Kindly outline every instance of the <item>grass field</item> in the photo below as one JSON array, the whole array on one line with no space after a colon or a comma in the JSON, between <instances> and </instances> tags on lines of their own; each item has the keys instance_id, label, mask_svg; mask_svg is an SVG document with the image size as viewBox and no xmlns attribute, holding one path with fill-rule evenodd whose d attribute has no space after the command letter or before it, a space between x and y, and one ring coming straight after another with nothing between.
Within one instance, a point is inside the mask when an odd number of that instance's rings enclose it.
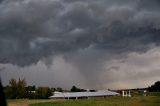
<instances>
[{"instance_id":1,"label":"grass field","mask_svg":"<svg viewBox=\"0 0 160 106\"><path fill-rule=\"evenodd\" d=\"M82 100L73 100L57 101L46 101L39 103L33 103L32 105L32 103L28 106L160 106L160 97L156 96L149 96L147 97L133 97L129 98L125 97L108 97L104 99L98 99Z\"/></svg>"},{"instance_id":2,"label":"grass field","mask_svg":"<svg viewBox=\"0 0 160 106\"><path fill-rule=\"evenodd\" d=\"M111 97L95 99L94 98L90 99L76 100L55 100L51 99L47 100L33 100L23 99L11 100L7 100L9 106L160 106L160 93L150 93L149 96L144 97L144 96L137 95L137 94L133 97L123 97L119 96L115 97Z\"/></svg>"}]
</instances>

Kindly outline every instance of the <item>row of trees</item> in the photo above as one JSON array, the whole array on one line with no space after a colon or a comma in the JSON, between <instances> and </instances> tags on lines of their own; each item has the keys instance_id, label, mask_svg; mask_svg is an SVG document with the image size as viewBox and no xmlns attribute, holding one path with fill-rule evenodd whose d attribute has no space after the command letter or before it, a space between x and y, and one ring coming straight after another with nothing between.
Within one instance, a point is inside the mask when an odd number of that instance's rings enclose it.
<instances>
[{"instance_id":1,"label":"row of trees","mask_svg":"<svg viewBox=\"0 0 160 106\"><path fill-rule=\"evenodd\" d=\"M23 98L36 99L46 99L50 96L54 94L53 93L54 91L63 92L63 89L61 88L57 88L41 87L37 87L36 89L36 86L27 86L27 83L25 79L20 79L20 78L17 80L13 78L9 81L9 85L8 85L4 87L4 92L6 96L7 99L19 99ZM75 86L71 86L73 87L70 90L70 92L84 92L87 90L79 88Z\"/></svg>"},{"instance_id":2,"label":"row of trees","mask_svg":"<svg viewBox=\"0 0 160 106\"><path fill-rule=\"evenodd\" d=\"M57 88L41 87L37 87L36 89L36 86L27 86L26 80L25 79L21 79L19 78L18 82L17 80L12 78L9 82L9 86L8 84L5 88L4 86L4 92L6 96L7 99L19 99L23 98L36 99L46 99L50 96L54 94L52 93L55 91L63 92L63 89L61 88ZM71 90L70 88L70 92L83 92L87 90L83 89L82 89L75 86L72 86Z\"/></svg>"},{"instance_id":3,"label":"row of trees","mask_svg":"<svg viewBox=\"0 0 160 106\"><path fill-rule=\"evenodd\" d=\"M149 87L148 86L148 91L151 92L160 92L160 81L156 81L158 82L154 82L156 83L154 84Z\"/></svg>"},{"instance_id":4,"label":"row of trees","mask_svg":"<svg viewBox=\"0 0 160 106\"><path fill-rule=\"evenodd\" d=\"M37 87L36 89L36 86L27 86L27 84L25 80L26 79L21 79L23 80L19 79L18 82L16 79L12 79L9 81L9 85L5 86L4 88L4 92L6 96L7 99L19 99L23 98L36 99L46 99L50 96L54 94L53 93L54 91L58 91L62 92L63 91L62 88L57 88L41 87Z\"/></svg>"},{"instance_id":5,"label":"row of trees","mask_svg":"<svg viewBox=\"0 0 160 106\"><path fill-rule=\"evenodd\" d=\"M4 93L5 91L6 98L12 99L17 98L24 98L26 94L26 90L25 89L26 83L25 79L21 80L20 78L17 82L15 79L11 79L9 82L9 86L8 84L4 89Z\"/></svg>"},{"instance_id":6,"label":"row of trees","mask_svg":"<svg viewBox=\"0 0 160 106\"><path fill-rule=\"evenodd\" d=\"M155 82L154 84L147 88L148 91L151 92L160 92L160 81ZM79 88L75 86L72 86L71 90L69 91L72 92L85 92L87 90ZM97 90L88 90L91 92L95 92Z\"/></svg>"},{"instance_id":7,"label":"row of trees","mask_svg":"<svg viewBox=\"0 0 160 106\"><path fill-rule=\"evenodd\" d=\"M75 86L72 86L71 90L69 91L72 92L85 92L87 90L79 88Z\"/></svg>"},{"instance_id":8,"label":"row of trees","mask_svg":"<svg viewBox=\"0 0 160 106\"><path fill-rule=\"evenodd\" d=\"M9 82L9 85L8 85L4 87L4 92L6 96L7 99L19 99L23 98L36 99L46 99L50 96L54 94L52 93L55 91L63 92L63 89L61 88L57 88L41 87L37 87L36 89L36 86L27 86L26 80L25 79L21 79L19 78L17 82L17 80L12 78ZM151 92L160 92L160 81L157 81L157 82L149 87L148 86L148 91ZM79 88L75 86L71 86L73 87L70 90L70 92L84 92L87 90ZM90 92L94 92L96 90L90 90Z\"/></svg>"}]
</instances>

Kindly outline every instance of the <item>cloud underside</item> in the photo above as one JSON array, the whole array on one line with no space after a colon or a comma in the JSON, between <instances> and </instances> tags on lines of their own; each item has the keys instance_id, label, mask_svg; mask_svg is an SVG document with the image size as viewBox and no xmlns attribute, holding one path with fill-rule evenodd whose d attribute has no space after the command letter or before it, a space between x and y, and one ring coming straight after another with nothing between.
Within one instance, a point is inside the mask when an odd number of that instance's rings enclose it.
<instances>
[{"instance_id":1,"label":"cloud underside","mask_svg":"<svg viewBox=\"0 0 160 106\"><path fill-rule=\"evenodd\" d=\"M62 70L51 73L53 74L63 76L63 73L67 72L74 76L73 81L80 76L81 81L76 80L76 81L86 83L86 85L94 85L90 82L95 82L103 86L107 86L107 84L114 83L117 81L124 81L127 79L133 81L135 77L136 79L156 78L158 74L159 67L152 67L160 63L156 60L159 56L158 51L160 39L160 4L159 0L98 0L100 1L92 0L17 0L0 0L0 64L6 64L15 65L15 67L20 67L26 70L26 67L38 67L41 62L43 62L47 65L52 65L49 67L55 67L56 61L57 61L62 65L57 66L58 68L48 70ZM71 67L67 69L72 71L65 71L64 67ZM59 62L59 58L64 61ZM115 75L121 75L118 77Z\"/></svg>"}]
</instances>

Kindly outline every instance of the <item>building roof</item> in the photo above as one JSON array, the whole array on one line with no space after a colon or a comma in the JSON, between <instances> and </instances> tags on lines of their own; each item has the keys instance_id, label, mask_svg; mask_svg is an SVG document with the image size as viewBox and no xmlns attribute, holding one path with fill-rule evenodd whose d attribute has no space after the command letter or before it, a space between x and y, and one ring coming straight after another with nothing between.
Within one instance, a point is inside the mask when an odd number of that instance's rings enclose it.
<instances>
[{"instance_id":1,"label":"building roof","mask_svg":"<svg viewBox=\"0 0 160 106\"><path fill-rule=\"evenodd\" d=\"M118 93L106 90L99 90L95 92L54 92L54 95L49 97L50 98L66 98L81 97L92 97L107 96L111 96L118 95Z\"/></svg>"}]
</instances>

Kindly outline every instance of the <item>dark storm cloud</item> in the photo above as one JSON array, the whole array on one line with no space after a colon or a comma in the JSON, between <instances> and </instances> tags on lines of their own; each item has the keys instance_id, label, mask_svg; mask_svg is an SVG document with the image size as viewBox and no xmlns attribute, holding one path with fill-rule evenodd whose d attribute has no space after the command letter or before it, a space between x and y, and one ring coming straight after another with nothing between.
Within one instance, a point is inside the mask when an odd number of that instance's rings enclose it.
<instances>
[{"instance_id":1,"label":"dark storm cloud","mask_svg":"<svg viewBox=\"0 0 160 106\"><path fill-rule=\"evenodd\" d=\"M156 10L160 9L158 0L151 0L153 1L145 0L102 0L98 1L84 0L79 0L77 1L69 0L8 0L3 0L0 5L0 63L7 63L14 64L19 66L23 66L35 64L39 61L45 58L59 54L65 54L75 52L75 53L82 49L82 50L89 47L96 51L101 51L109 52L113 54L120 53L128 53L134 51L139 52L143 52L149 49L151 43L152 44L159 45L160 37L159 38L160 30L160 12Z\"/></svg>"},{"instance_id":2,"label":"dark storm cloud","mask_svg":"<svg viewBox=\"0 0 160 106\"><path fill-rule=\"evenodd\" d=\"M13 77L17 78L21 76L26 78L28 83L30 84L69 87L73 85L80 85L80 87L91 88L106 88L110 87L114 88L135 87L144 86L147 82L157 80L159 75L159 61L160 53L159 55L160 29L160 13L159 0L0 0L0 65L2 72L2 81L8 84L8 80ZM41 81L42 76L44 80Z\"/></svg>"}]
</instances>

